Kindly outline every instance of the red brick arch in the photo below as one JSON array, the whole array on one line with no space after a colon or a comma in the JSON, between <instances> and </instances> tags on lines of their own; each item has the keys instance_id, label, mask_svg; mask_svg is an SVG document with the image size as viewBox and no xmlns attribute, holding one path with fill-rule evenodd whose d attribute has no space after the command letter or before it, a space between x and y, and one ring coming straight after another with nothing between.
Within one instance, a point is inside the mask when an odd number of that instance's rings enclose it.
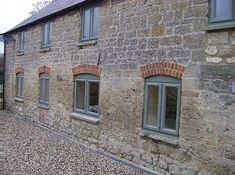
<instances>
[{"instance_id":1,"label":"red brick arch","mask_svg":"<svg viewBox=\"0 0 235 175\"><path fill-rule=\"evenodd\" d=\"M140 70L141 68L142 77L145 78L152 76L163 75L174 77L180 79L182 79L185 69L185 66L175 63L165 62L163 63L154 63L142 66L141 66Z\"/></svg>"},{"instance_id":2,"label":"red brick arch","mask_svg":"<svg viewBox=\"0 0 235 175\"><path fill-rule=\"evenodd\" d=\"M15 72L16 74L20 73L24 73L24 68L22 67L17 67L15 68Z\"/></svg>"},{"instance_id":3,"label":"red brick arch","mask_svg":"<svg viewBox=\"0 0 235 175\"><path fill-rule=\"evenodd\" d=\"M42 74L45 73L50 75L51 70L52 69L46 66L41 66L43 67L39 67L38 70L38 74Z\"/></svg>"},{"instance_id":4,"label":"red brick arch","mask_svg":"<svg viewBox=\"0 0 235 175\"><path fill-rule=\"evenodd\" d=\"M78 65L72 68L73 74L75 76L81 74L91 74L95 75L99 77L101 76L102 68L96 65L84 64L82 65Z\"/></svg>"}]
</instances>

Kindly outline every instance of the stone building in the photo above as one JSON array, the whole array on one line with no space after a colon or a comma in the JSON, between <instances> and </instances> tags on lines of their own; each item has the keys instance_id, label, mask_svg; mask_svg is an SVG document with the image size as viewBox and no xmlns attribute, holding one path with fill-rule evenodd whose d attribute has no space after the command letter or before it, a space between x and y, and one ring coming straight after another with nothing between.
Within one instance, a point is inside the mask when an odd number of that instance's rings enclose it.
<instances>
[{"instance_id":1,"label":"stone building","mask_svg":"<svg viewBox=\"0 0 235 175\"><path fill-rule=\"evenodd\" d=\"M6 45L6 78L5 97L7 109L21 116L54 130L75 136L82 143L132 162L161 174L184 175L195 174L202 175L211 174L224 175L232 173L235 163L235 29L234 8L235 2L231 0L104 0L97 1L81 0L56 0L44 9L33 15L6 33L12 35L15 41Z\"/></svg>"}]
</instances>

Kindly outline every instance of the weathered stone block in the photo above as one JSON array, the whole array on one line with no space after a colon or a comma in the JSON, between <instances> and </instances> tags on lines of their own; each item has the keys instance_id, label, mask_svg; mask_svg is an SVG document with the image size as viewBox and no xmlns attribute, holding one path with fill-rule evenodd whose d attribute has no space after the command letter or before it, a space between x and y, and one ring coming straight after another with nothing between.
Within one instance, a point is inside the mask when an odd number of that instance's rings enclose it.
<instances>
[{"instance_id":1,"label":"weathered stone block","mask_svg":"<svg viewBox=\"0 0 235 175\"><path fill-rule=\"evenodd\" d=\"M211 63L218 63L222 62L222 58L218 57L207 57L206 60L206 62Z\"/></svg>"},{"instance_id":2,"label":"weathered stone block","mask_svg":"<svg viewBox=\"0 0 235 175\"><path fill-rule=\"evenodd\" d=\"M182 38L179 36L170 36L162 38L160 44L165 46L169 46L180 45L182 42Z\"/></svg>"},{"instance_id":3,"label":"weathered stone block","mask_svg":"<svg viewBox=\"0 0 235 175\"><path fill-rule=\"evenodd\" d=\"M208 55L213 56L217 54L218 52L218 50L216 46L207 46L206 50L205 51Z\"/></svg>"},{"instance_id":4,"label":"weathered stone block","mask_svg":"<svg viewBox=\"0 0 235 175\"><path fill-rule=\"evenodd\" d=\"M165 33L165 29L163 25L159 25L155 24L157 25L153 25L151 29L151 37L156 37L163 36Z\"/></svg>"},{"instance_id":5,"label":"weathered stone block","mask_svg":"<svg viewBox=\"0 0 235 175\"><path fill-rule=\"evenodd\" d=\"M227 31L223 32L223 31L221 32L212 32L207 34L208 40L207 39L208 44L225 44L229 42L229 35Z\"/></svg>"}]
</instances>

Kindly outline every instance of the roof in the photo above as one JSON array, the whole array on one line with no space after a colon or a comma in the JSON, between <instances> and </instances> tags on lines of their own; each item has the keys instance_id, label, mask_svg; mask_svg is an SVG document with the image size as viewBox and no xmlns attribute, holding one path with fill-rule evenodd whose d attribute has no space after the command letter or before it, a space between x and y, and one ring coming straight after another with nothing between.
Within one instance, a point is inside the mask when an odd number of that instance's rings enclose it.
<instances>
[{"instance_id":1,"label":"roof","mask_svg":"<svg viewBox=\"0 0 235 175\"><path fill-rule=\"evenodd\" d=\"M32 15L28 18L5 33L9 33L20 29L21 28L34 24L50 17L66 12L70 9L77 7L83 4L89 0L54 0L54 1L44 8L36 13Z\"/></svg>"}]
</instances>

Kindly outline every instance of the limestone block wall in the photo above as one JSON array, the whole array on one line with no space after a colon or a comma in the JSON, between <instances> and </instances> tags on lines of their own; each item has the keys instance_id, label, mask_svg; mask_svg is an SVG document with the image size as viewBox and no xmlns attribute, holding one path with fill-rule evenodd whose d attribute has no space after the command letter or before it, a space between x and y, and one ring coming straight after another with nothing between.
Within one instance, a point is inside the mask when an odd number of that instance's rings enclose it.
<instances>
[{"instance_id":1,"label":"limestone block wall","mask_svg":"<svg viewBox=\"0 0 235 175\"><path fill-rule=\"evenodd\" d=\"M16 42L7 45L6 62L6 84L5 91L6 105L8 109L22 116L53 129L59 131L76 136L82 143L92 146L151 169L161 174L212 174L227 175L234 162L234 147L235 143L234 122L234 96L231 92L231 82L234 77L233 29L229 29L217 31L207 31L203 29L207 26L208 0L202 0L127 0L104 0L100 2L99 35L97 42L81 43L80 39L81 31L81 8L53 18L53 29L51 49L45 52L41 52L41 28L40 24L28 27L26 31L26 43L24 55L17 56L18 38L17 33L13 33ZM154 140L148 137L141 135L143 112L144 81L145 73L153 75L171 75L182 79L182 87L179 144L173 144L160 140ZM100 119L96 124L72 118L73 106L73 92L74 80L73 76L81 72L88 72L100 76L100 97L99 101L101 114ZM50 70L49 109L42 108L38 105L39 89L39 72L45 65ZM24 102L15 101L16 72L24 68ZM161 65L161 70L154 65ZM169 65L180 65L177 68Z\"/></svg>"}]
</instances>

